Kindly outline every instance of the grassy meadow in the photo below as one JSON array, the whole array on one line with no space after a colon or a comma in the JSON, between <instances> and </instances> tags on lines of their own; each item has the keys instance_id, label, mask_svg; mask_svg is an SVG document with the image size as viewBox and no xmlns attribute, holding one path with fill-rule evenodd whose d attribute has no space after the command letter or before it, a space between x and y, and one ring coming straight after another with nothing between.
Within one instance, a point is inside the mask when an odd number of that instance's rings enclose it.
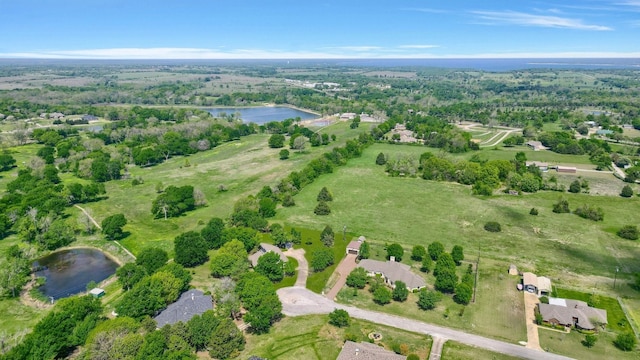
<instances>
[{"instance_id":1,"label":"grassy meadow","mask_svg":"<svg viewBox=\"0 0 640 360\"><path fill-rule=\"evenodd\" d=\"M441 360L475 359L473 360L507 360L520 359L518 358L503 354L493 352L488 350L467 345L450 340L449 340L444 344L441 356Z\"/></svg>"}]
</instances>

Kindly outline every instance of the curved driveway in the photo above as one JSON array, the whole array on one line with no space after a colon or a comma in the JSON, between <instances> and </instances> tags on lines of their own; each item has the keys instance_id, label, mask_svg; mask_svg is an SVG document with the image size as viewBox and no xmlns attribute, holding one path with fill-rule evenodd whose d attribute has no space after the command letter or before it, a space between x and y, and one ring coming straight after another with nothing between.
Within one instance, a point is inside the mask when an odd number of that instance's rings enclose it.
<instances>
[{"instance_id":1,"label":"curved driveway","mask_svg":"<svg viewBox=\"0 0 640 360\"><path fill-rule=\"evenodd\" d=\"M281 288L277 292L283 306L283 313L288 316L296 316L312 314L326 314L337 308L345 310L353 317L417 333L422 333L501 353L526 359L549 359L566 360L572 358L544 352L505 342L425 323L401 317L353 307L342 305L304 288L296 287Z\"/></svg>"}]
</instances>

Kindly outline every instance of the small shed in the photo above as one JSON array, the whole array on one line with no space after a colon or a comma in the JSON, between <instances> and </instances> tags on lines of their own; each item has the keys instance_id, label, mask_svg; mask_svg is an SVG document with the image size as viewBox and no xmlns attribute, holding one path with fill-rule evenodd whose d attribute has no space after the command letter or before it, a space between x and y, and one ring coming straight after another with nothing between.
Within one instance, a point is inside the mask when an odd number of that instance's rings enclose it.
<instances>
[{"instance_id":1,"label":"small shed","mask_svg":"<svg viewBox=\"0 0 640 360\"><path fill-rule=\"evenodd\" d=\"M512 264L511 264L508 271L509 275L518 275L518 271L516 265Z\"/></svg>"},{"instance_id":2,"label":"small shed","mask_svg":"<svg viewBox=\"0 0 640 360\"><path fill-rule=\"evenodd\" d=\"M104 289L98 288L94 288L89 291L89 292L93 297L100 298L104 296L105 294L105 293Z\"/></svg>"}]
</instances>

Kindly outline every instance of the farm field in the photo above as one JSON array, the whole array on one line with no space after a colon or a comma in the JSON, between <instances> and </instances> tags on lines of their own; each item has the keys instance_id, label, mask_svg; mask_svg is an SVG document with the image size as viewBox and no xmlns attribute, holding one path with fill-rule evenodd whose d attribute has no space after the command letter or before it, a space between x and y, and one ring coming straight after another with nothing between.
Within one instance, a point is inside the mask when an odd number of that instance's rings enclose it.
<instances>
[{"instance_id":1,"label":"farm field","mask_svg":"<svg viewBox=\"0 0 640 360\"><path fill-rule=\"evenodd\" d=\"M249 337L244 351L240 354L240 358L246 359L253 355L269 359L306 359L313 359L324 360L337 358L346 335L355 342L367 341L370 333L375 332L382 335L380 342L389 351L393 345L407 344L410 353L416 353L423 359L427 358L431 347L431 337L407 332L383 326L360 320L351 319L351 325L345 328L338 328L328 324L328 316L319 316L286 317L277 323L269 334L253 336Z\"/></svg>"}]
</instances>

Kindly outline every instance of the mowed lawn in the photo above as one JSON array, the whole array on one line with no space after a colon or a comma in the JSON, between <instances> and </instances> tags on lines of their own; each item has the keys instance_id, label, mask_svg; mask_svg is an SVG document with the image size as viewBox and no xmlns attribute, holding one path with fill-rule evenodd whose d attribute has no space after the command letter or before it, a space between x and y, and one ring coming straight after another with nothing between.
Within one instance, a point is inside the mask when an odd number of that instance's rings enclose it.
<instances>
[{"instance_id":1,"label":"mowed lawn","mask_svg":"<svg viewBox=\"0 0 640 360\"><path fill-rule=\"evenodd\" d=\"M410 353L418 354L421 359L426 359L430 351L432 340L428 336L408 332L360 320L351 319L351 325L345 328L338 328L328 324L328 315L314 315L313 316L291 317L286 317L276 323L268 334L260 335L248 335L245 349L238 358L246 359L253 355L268 359L286 360L291 359L319 360L336 359L341 349L347 335L356 342L368 341L368 334L375 332L383 336L378 344L390 350L393 344L407 344Z\"/></svg>"},{"instance_id":2,"label":"mowed lawn","mask_svg":"<svg viewBox=\"0 0 640 360\"><path fill-rule=\"evenodd\" d=\"M470 187L454 183L428 181L418 178L391 178L384 171L384 166L375 166L375 158L379 152L417 153L426 148L376 144L366 149L361 158L351 160L347 166L336 169L334 173L322 176L295 196L296 207L279 209L275 219L296 227L303 227L321 230L327 223L337 230L346 225L348 231L380 244L398 242L408 250L415 244L427 245L434 241L441 241L448 250L455 244L464 246L466 254L481 252L481 256L516 264L522 270L536 271L541 275L550 276L554 282L563 283L572 287L612 282L616 267L620 267L619 282L630 278L630 274L640 271L640 243L617 238L614 232L625 224L637 224L637 213L640 208L640 199L553 192L542 192L520 196L496 195L489 197L472 196ZM556 214L551 211L553 205L561 197L567 198L572 209L585 204L603 208L605 216L602 222L587 220L572 214ZM317 193L325 186L333 193L334 200L330 204L332 214L325 216L313 215ZM488 233L482 226L488 221L499 221L502 225L502 233ZM539 216L528 215L532 206L539 210Z\"/></svg>"},{"instance_id":3,"label":"mowed lawn","mask_svg":"<svg viewBox=\"0 0 640 360\"><path fill-rule=\"evenodd\" d=\"M458 360L463 359L486 360L509 360L520 359L520 358L494 352L488 350L467 345L449 340L444 344L441 356L441 360Z\"/></svg>"},{"instance_id":4,"label":"mowed lawn","mask_svg":"<svg viewBox=\"0 0 640 360\"><path fill-rule=\"evenodd\" d=\"M339 302L376 311L385 312L425 322L452 328L513 343L527 340L524 311L524 301L522 293L517 291L516 286L521 278L507 275L508 264L487 259L480 259L479 274L479 281L476 297L476 302L465 306L456 304L453 300L451 295L443 295L441 300L435 309L426 311L418 309L417 303L419 294L410 293L408 299L401 303L393 301L386 305L379 305L373 302L373 297L368 290L358 290L355 296L352 288L345 287L338 295ZM432 290L435 279L432 274L426 275L419 273L426 278L428 288ZM463 263L458 269L458 273L461 277L467 267L467 263ZM406 261L402 262L415 265L413 270L420 265L410 260Z\"/></svg>"}]
</instances>

